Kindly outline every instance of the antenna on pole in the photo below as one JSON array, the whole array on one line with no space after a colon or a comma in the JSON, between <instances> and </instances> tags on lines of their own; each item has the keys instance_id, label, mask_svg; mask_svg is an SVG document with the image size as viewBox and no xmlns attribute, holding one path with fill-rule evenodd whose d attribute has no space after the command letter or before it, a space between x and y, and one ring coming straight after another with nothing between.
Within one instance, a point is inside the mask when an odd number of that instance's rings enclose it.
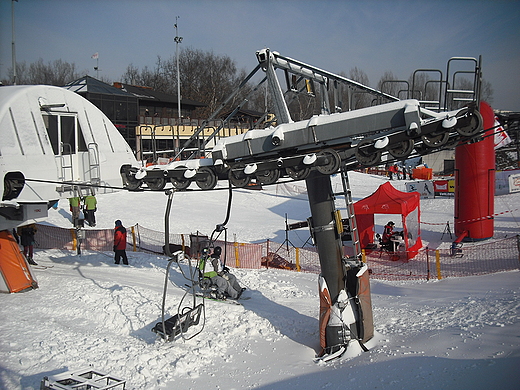
<instances>
[{"instance_id":1,"label":"antenna on pole","mask_svg":"<svg viewBox=\"0 0 520 390\"><path fill-rule=\"evenodd\" d=\"M180 80L179 57L178 51L178 47L179 43L181 43L183 38L178 35L178 23L177 21L180 16L176 16L176 21L174 26L175 28L176 35L174 38L176 45L176 57L177 79L177 90L178 108L177 135L178 137L177 142L178 144L176 149L180 147L180 132L181 116L182 118L181 111L181 103Z\"/></svg>"},{"instance_id":2,"label":"antenna on pole","mask_svg":"<svg viewBox=\"0 0 520 390\"><path fill-rule=\"evenodd\" d=\"M13 77L13 85L17 85L17 77L16 60L15 39L15 31L14 10L14 1L18 2L18 0L12 0L12 10L11 14L12 18L12 57Z\"/></svg>"}]
</instances>

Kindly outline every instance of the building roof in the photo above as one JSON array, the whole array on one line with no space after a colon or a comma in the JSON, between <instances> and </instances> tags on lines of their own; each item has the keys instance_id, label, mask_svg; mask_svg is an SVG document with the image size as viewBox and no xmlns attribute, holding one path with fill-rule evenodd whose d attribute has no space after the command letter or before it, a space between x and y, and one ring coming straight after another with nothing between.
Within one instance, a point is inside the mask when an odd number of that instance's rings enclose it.
<instances>
[{"instance_id":1,"label":"building roof","mask_svg":"<svg viewBox=\"0 0 520 390\"><path fill-rule=\"evenodd\" d=\"M116 87L135 96L140 100L145 101L175 104L178 102L177 96L156 91L148 87L138 86L128 84L118 83L113 83ZM189 105L197 107L202 107L206 106L206 104L188 99L181 99L181 105Z\"/></svg>"},{"instance_id":2,"label":"building roof","mask_svg":"<svg viewBox=\"0 0 520 390\"><path fill-rule=\"evenodd\" d=\"M252 118L257 119L261 118L264 114L263 112L258 112L260 111L245 109L241 108L235 113L235 117L239 116L248 117ZM228 116L232 113L232 111L228 111L226 113L219 115L223 118L225 118Z\"/></svg>"},{"instance_id":3,"label":"building roof","mask_svg":"<svg viewBox=\"0 0 520 390\"><path fill-rule=\"evenodd\" d=\"M71 91L79 94L84 93L93 93L109 95L123 95L129 97L133 95L121 89L116 88L93 77L87 75L67 84L62 87Z\"/></svg>"},{"instance_id":4,"label":"building roof","mask_svg":"<svg viewBox=\"0 0 520 390\"><path fill-rule=\"evenodd\" d=\"M177 104L177 96L168 94L154 90L148 87L137 86L116 82L113 86L103 82L93 77L87 75L62 86L66 89L80 94L93 93L109 95L117 95L130 97L134 97L142 101L161 103ZM185 106L204 107L206 104L188 99L181 99L181 104Z\"/></svg>"}]
</instances>

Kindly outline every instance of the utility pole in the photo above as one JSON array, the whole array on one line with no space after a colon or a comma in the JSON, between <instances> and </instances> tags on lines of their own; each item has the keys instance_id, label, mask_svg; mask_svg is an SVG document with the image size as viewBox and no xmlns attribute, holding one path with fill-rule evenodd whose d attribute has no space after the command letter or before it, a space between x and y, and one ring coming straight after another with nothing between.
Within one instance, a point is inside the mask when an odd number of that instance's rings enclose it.
<instances>
[{"instance_id":1,"label":"utility pole","mask_svg":"<svg viewBox=\"0 0 520 390\"><path fill-rule=\"evenodd\" d=\"M183 38L178 35L178 25L177 21L180 16L176 16L176 22L174 26L176 33L174 40L176 44L176 56L177 78L177 86L178 108L177 134L177 145L175 145L175 138L174 141L174 146L176 155L180 147L180 135L181 113L181 100L180 83L180 79L179 58L178 49L179 43L181 43Z\"/></svg>"},{"instance_id":2,"label":"utility pole","mask_svg":"<svg viewBox=\"0 0 520 390\"><path fill-rule=\"evenodd\" d=\"M12 58L13 78L13 85L17 85L17 77L16 60L15 39L15 31L14 10L14 1L18 2L18 0L12 0Z\"/></svg>"}]
</instances>

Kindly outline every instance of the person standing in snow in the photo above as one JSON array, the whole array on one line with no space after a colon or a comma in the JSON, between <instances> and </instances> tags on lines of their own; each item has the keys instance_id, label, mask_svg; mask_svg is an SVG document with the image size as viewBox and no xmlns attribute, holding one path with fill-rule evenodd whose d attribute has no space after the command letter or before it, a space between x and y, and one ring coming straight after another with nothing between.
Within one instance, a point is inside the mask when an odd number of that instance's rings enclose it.
<instances>
[{"instance_id":1,"label":"person standing in snow","mask_svg":"<svg viewBox=\"0 0 520 390\"><path fill-rule=\"evenodd\" d=\"M402 180L406 180L407 178L407 174L409 174L408 170L405 164L404 166L403 164L402 169Z\"/></svg>"},{"instance_id":2,"label":"person standing in snow","mask_svg":"<svg viewBox=\"0 0 520 390\"><path fill-rule=\"evenodd\" d=\"M408 171L409 179L412 180L413 180L413 168L410 166L408 166Z\"/></svg>"},{"instance_id":3,"label":"person standing in snow","mask_svg":"<svg viewBox=\"0 0 520 390\"><path fill-rule=\"evenodd\" d=\"M72 221L74 226L77 226L78 224L80 213L80 197L76 196L69 198L70 212L71 210L72 216Z\"/></svg>"},{"instance_id":4,"label":"person standing in snow","mask_svg":"<svg viewBox=\"0 0 520 390\"><path fill-rule=\"evenodd\" d=\"M33 248L35 240L34 237L37 231L36 223L35 223L20 227L17 229L17 233L20 238L21 244L23 247L23 253L29 264L34 265L38 265L33 259Z\"/></svg>"},{"instance_id":5,"label":"person standing in snow","mask_svg":"<svg viewBox=\"0 0 520 390\"><path fill-rule=\"evenodd\" d=\"M404 165L402 166L398 166L398 179L405 180L406 180L406 170Z\"/></svg>"},{"instance_id":6,"label":"person standing in snow","mask_svg":"<svg viewBox=\"0 0 520 390\"><path fill-rule=\"evenodd\" d=\"M397 180L398 178L398 169L396 164L394 164L389 167L389 174L390 180L394 180L394 174Z\"/></svg>"},{"instance_id":7,"label":"person standing in snow","mask_svg":"<svg viewBox=\"0 0 520 390\"><path fill-rule=\"evenodd\" d=\"M128 259L126 253L126 246L127 242L126 237L126 228L122 224L121 220L115 220L114 237L114 244L113 249L115 253L115 264L120 264L120 260L123 259L123 264L128 265Z\"/></svg>"},{"instance_id":8,"label":"person standing in snow","mask_svg":"<svg viewBox=\"0 0 520 390\"><path fill-rule=\"evenodd\" d=\"M89 226L94 227L95 227L96 224L95 213L97 210L97 200L95 196L93 195L87 195L84 199L84 211L85 217Z\"/></svg>"}]
</instances>

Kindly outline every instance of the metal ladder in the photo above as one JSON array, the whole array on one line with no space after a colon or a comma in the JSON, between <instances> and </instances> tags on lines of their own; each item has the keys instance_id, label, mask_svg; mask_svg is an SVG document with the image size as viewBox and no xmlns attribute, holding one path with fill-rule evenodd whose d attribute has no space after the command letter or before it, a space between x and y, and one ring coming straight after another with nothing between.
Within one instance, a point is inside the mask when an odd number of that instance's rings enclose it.
<instances>
[{"instance_id":1,"label":"metal ladder","mask_svg":"<svg viewBox=\"0 0 520 390\"><path fill-rule=\"evenodd\" d=\"M88 164L89 164L88 168L90 183L95 184L99 184L101 181L100 167L99 150L97 143L92 142L88 144Z\"/></svg>"},{"instance_id":2,"label":"metal ladder","mask_svg":"<svg viewBox=\"0 0 520 390\"><path fill-rule=\"evenodd\" d=\"M64 181L68 181L66 180L72 181L74 178L74 173L72 155L72 146L68 143L64 143L62 142L60 147L62 151L59 157L59 165L60 175L59 180ZM67 169L70 173L70 180L67 176ZM68 158L68 163L67 161Z\"/></svg>"},{"instance_id":3,"label":"metal ladder","mask_svg":"<svg viewBox=\"0 0 520 390\"><path fill-rule=\"evenodd\" d=\"M352 246L354 251L354 259L361 260L362 256L362 251L359 234L356 221L354 210L354 205L352 199L352 195L348 176L348 172L346 167L341 167L341 179L342 183L343 191L338 193L334 193L334 196L344 196L346 205L347 217L349 224L349 228L351 235L352 242Z\"/></svg>"}]
</instances>

